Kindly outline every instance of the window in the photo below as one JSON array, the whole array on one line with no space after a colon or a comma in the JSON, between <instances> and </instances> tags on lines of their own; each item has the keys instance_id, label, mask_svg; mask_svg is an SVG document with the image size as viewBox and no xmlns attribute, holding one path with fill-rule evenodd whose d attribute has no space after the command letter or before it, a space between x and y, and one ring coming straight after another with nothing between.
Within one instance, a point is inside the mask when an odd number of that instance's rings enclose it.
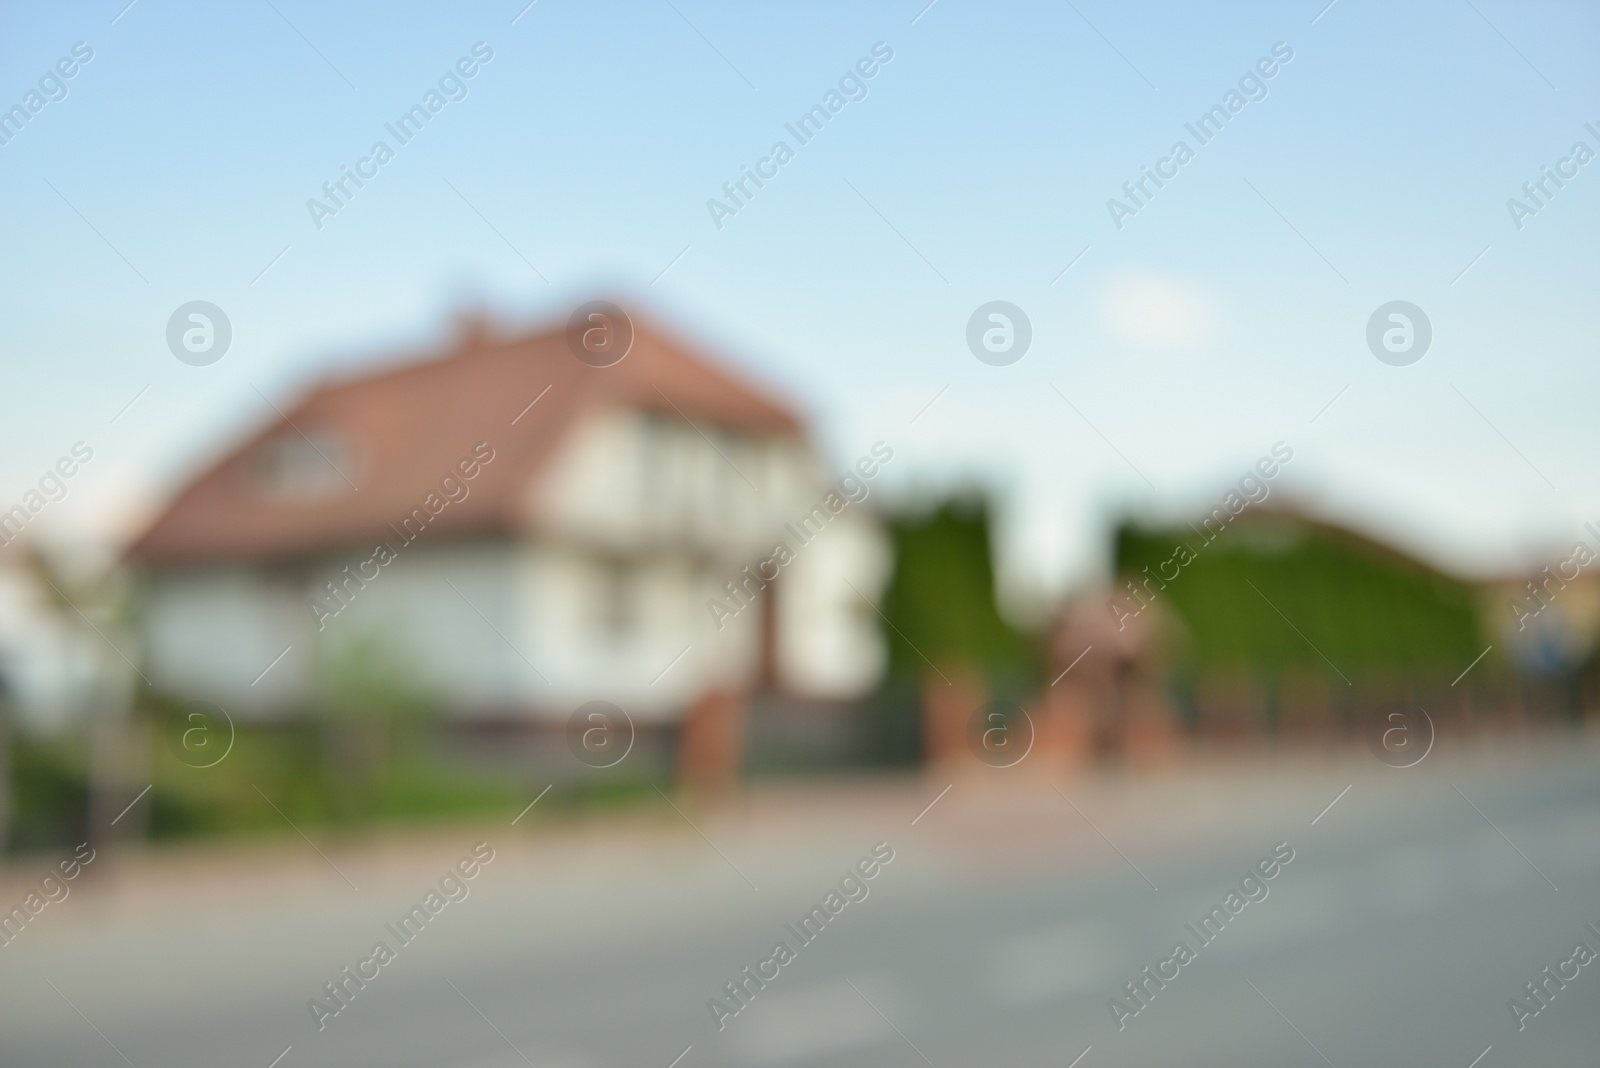
<instances>
[{"instance_id":1,"label":"window","mask_svg":"<svg viewBox=\"0 0 1600 1068\"><path fill-rule=\"evenodd\" d=\"M264 444L255 454L252 471L253 481L262 492L270 496L294 500L312 500L332 496L353 489L350 477L354 467L354 455L343 439L326 431L313 431L307 434L282 435Z\"/></svg>"},{"instance_id":2,"label":"window","mask_svg":"<svg viewBox=\"0 0 1600 1068\"><path fill-rule=\"evenodd\" d=\"M599 584L595 615L598 633L608 642L621 643L631 636L637 622L637 570L624 563L616 561L606 561L599 564Z\"/></svg>"}]
</instances>

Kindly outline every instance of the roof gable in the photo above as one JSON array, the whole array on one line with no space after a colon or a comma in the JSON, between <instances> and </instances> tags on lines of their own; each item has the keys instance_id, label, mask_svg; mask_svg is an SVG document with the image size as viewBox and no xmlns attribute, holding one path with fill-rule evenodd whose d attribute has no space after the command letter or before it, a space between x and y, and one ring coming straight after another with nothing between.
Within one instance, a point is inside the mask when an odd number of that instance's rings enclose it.
<instances>
[{"instance_id":1,"label":"roof gable","mask_svg":"<svg viewBox=\"0 0 1600 1068\"><path fill-rule=\"evenodd\" d=\"M635 341L625 360L609 368L593 368L573 357L559 328L506 339L473 331L442 356L317 387L185 486L129 552L134 561L148 565L290 560L394 538L392 526L417 509L441 507L429 525L432 538L508 533L528 524L525 488L542 473L579 417L599 407L628 407L756 435L803 437L799 419L779 401L653 329L635 322Z\"/></svg>"}]
</instances>

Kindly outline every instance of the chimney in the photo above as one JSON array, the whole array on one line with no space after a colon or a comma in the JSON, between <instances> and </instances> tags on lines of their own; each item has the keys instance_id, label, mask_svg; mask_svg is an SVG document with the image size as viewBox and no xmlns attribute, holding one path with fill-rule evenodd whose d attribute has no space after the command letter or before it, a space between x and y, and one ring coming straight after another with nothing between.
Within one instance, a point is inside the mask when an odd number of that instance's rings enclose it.
<instances>
[{"instance_id":1,"label":"chimney","mask_svg":"<svg viewBox=\"0 0 1600 1068\"><path fill-rule=\"evenodd\" d=\"M489 345L497 335L493 318L487 309L480 307L471 307L458 313L455 320L456 355L468 355L481 350Z\"/></svg>"}]
</instances>

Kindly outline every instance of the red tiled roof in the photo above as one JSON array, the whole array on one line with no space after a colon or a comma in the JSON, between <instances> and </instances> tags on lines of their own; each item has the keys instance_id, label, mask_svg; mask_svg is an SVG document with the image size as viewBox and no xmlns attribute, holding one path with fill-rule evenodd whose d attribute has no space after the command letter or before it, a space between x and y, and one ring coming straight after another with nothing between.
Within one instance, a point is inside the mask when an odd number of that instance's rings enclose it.
<instances>
[{"instance_id":1,"label":"red tiled roof","mask_svg":"<svg viewBox=\"0 0 1600 1068\"><path fill-rule=\"evenodd\" d=\"M634 345L624 360L610 368L592 368L573 357L560 328L516 338L494 338L481 331L464 335L455 350L437 358L319 387L187 485L129 551L135 563L158 566L241 561L288 561L327 551L396 541L389 524L411 513L479 442L488 442L496 455L471 483L467 499L447 506L429 525L429 539L521 530L527 523L523 494L582 413L609 406L656 411L676 421L685 415L700 426L799 437L804 433L797 416L780 402L636 320ZM298 499L264 492L256 472L264 448L286 441L303 442L301 432L315 439L327 434L349 448L347 461L332 457L357 489L341 483L328 495ZM548 386L548 392L512 426L512 420Z\"/></svg>"}]
</instances>

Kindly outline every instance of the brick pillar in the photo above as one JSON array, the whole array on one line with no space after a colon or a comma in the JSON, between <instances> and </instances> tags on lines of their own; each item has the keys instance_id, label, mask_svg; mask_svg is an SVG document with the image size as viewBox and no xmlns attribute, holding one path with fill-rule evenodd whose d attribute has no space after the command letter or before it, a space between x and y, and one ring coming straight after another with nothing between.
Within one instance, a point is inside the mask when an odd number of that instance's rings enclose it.
<instances>
[{"instance_id":1,"label":"brick pillar","mask_svg":"<svg viewBox=\"0 0 1600 1068\"><path fill-rule=\"evenodd\" d=\"M930 671L923 676L921 691L925 766L932 768L956 768L975 763L976 759L967 746L967 724L986 699L986 686L976 669L964 662L945 662L937 673Z\"/></svg>"},{"instance_id":2,"label":"brick pillar","mask_svg":"<svg viewBox=\"0 0 1600 1068\"><path fill-rule=\"evenodd\" d=\"M746 693L724 690L713 690L704 694L690 707L683 720L680 731L678 760L680 780L687 786L716 788L733 785L738 779L741 771L748 697Z\"/></svg>"},{"instance_id":3,"label":"brick pillar","mask_svg":"<svg viewBox=\"0 0 1600 1068\"><path fill-rule=\"evenodd\" d=\"M1129 763L1136 766L1159 766L1170 762L1178 756L1179 740L1176 725L1167 702L1151 681L1130 671L1124 673L1119 680L1124 754Z\"/></svg>"},{"instance_id":4,"label":"brick pillar","mask_svg":"<svg viewBox=\"0 0 1600 1068\"><path fill-rule=\"evenodd\" d=\"M1023 766L1033 765L1035 771L1050 775L1079 770L1092 763L1095 731L1093 697L1082 681L1068 676L1052 687L1047 687L1040 698L1029 711L1034 718L1036 734L1034 751Z\"/></svg>"}]
</instances>

